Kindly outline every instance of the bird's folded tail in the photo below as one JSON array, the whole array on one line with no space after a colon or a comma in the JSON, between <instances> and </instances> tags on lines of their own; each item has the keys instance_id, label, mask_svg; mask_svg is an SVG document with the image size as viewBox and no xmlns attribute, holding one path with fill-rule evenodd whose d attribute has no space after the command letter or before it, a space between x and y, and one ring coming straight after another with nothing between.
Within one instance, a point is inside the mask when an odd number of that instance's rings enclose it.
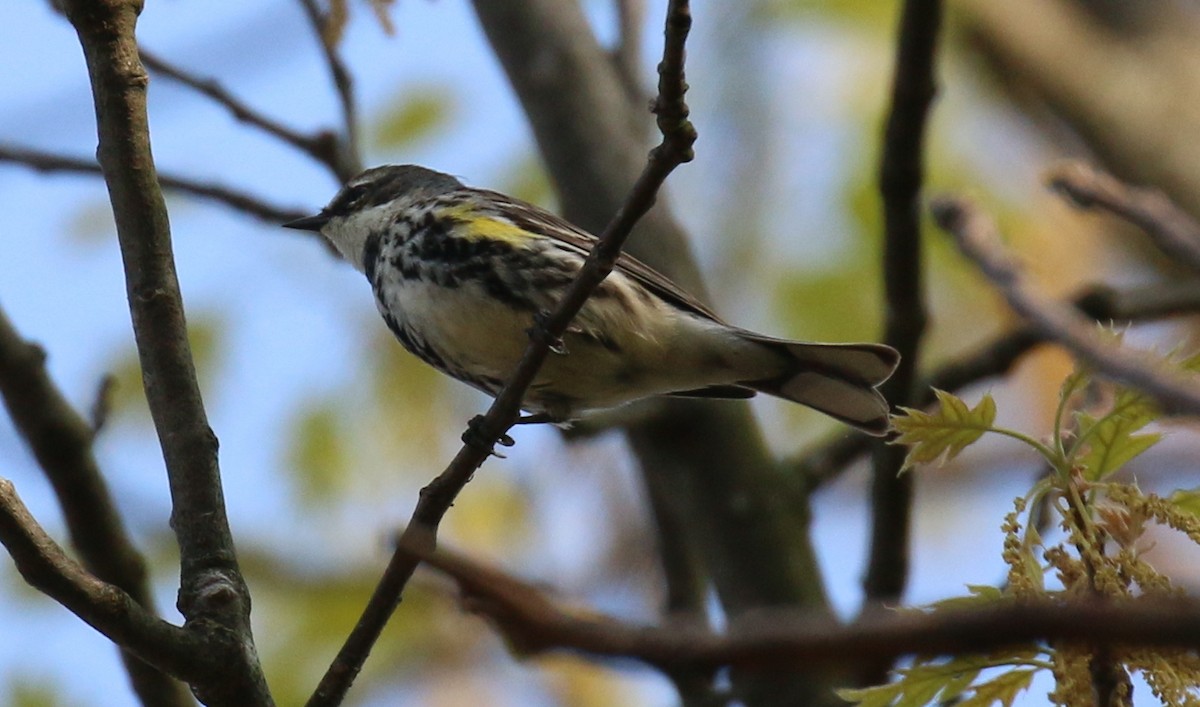
<instances>
[{"instance_id":1,"label":"bird's folded tail","mask_svg":"<svg viewBox=\"0 0 1200 707\"><path fill-rule=\"evenodd\" d=\"M761 392L800 403L822 412L872 435L883 436L888 430L889 404L875 388L890 377L899 362L899 354L886 345L864 343L846 344L825 344L793 342L745 332L745 339L766 345L787 356L793 362L782 374L765 380L747 381L741 384Z\"/></svg>"}]
</instances>

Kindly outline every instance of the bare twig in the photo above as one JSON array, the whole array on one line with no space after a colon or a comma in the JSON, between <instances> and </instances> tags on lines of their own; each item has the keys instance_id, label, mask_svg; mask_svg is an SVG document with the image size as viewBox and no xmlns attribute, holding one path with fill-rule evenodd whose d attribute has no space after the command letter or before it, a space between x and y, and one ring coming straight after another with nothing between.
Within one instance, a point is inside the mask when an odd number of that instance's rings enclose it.
<instances>
[{"instance_id":1,"label":"bare twig","mask_svg":"<svg viewBox=\"0 0 1200 707\"><path fill-rule=\"evenodd\" d=\"M336 172L339 156L338 137L330 132L320 132L314 135L305 134L288 127L252 108L225 89L217 81L198 77L142 48L140 54L142 62L154 72L176 81L196 91L229 110L236 119L249 125L256 127L307 154Z\"/></svg>"},{"instance_id":2,"label":"bare twig","mask_svg":"<svg viewBox=\"0 0 1200 707\"><path fill-rule=\"evenodd\" d=\"M1107 210L1142 229L1164 254L1200 274L1200 225L1188 214L1177 206L1164 194L1158 190L1134 188L1101 171L1081 163L1072 163L1055 170L1048 175L1048 184L1066 196L1070 202L1081 209L1100 208Z\"/></svg>"},{"instance_id":3,"label":"bare twig","mask_svg":"<svg viewBox=\"0 0 1200 707\"><path fill-rule=\"evenodd\" d=\"M1165 366L1162 361L1143 353L1134 353L1103 339L1090 322L1069 308L1034 294L1023 281L1019 268L1002 246L992 221L973 205L962 199L938 198L931 205L934 216L939 225L953 236L961 251L975 262L1017 312L1027 319L1038 332L1062 345L1100 374L1144 391L1157 401L1167 415L1200 415L1200 388L1195 379Z\"/></svg>"},{"instance_id":4,"label":"bare twig","mask_svg":"<svg viewBox=\"0 0 1200 707\"><path fill-rule=\"evenodd\" d=\"M1083 314L1101 322L1137 322L1200 313L1200 282L1162 283L1161 284L1119 291L1095 285L1072 299L1072 305ZM1025 324L995 337L972 351L954 357L922 380L917 386L920 396L918 406L923 407L934 402L933 388L954 392L982 380L1007 373L1027 352L1048 339L1034 326ZM784 463L790 477L799 476L803 481L805 494L836 478L859 456L868 452L873 438L859 434L840 436L815 447Z\"/></svg>"},{"instance_id":5,"label":"bare twig","mask_svg":"<svg viewBox=\"0 0 1200 707\"><path fill-rule=\"evenodd\" d=\"M328 32L328 19L321 10L316 0L299 0L316 34L337 93L342 113L342 132L340 138L333 140L334 151L328 164L339 180L344 183L363 170L359 148L359 134L356 102L353 90L353 80L342 59L336 43L338 39Z\"/></svg>"},{"instance_id":6,"label":"bare twig","mask_svg":"<svg viewBox=\"0 0 1200 707\"><path fill-rule=\"evenodd\" d=\"M162 187L200 198L214 201L274 225L299 218L309 212L302 210L274 206L242 192L223 186L160 173L156 176ZM0 162L9 162L23 165L42 172L64 172L99 176L103 175L100 165L93 159L75 158L21 147L0 145Z\"/></svg>"},{"instance_id":7,"label":"bare twig","mask_svg":"<svg viewBox=\"0 0 1200 707\"><path fill-rule=\"evenodd\" d=\"M435 552L414 548L430 565L454 578L461 588L467 609L486 616L518 652L529 654L567 650L640 661L664 670L684 665L698 669L731 666L766 671L826 670L869 665L913 654L931 655L983 653L1007 646L1046 640L1086 641L1091 645L1128 645L1200 647L1200 602L1193 600L1136 600L1117 604L1099 601L1050 601L998 604L992 608L924 613L873 612L850 625L841 625L826 616L783 609L767 609L732 623L726 635L716 634L701 626L677 623L664 626L634 625L584 609L563 607L535 586L442 549Z\"/></svg>"},{"instance_id":8,"label":"bare twig","mask_svg":"<svg viewBox=\"0 0 1200 707\"><path fill-rule=\"evenodd\" d=\"M917 364L927 319L922 272L921 224L919 199L923 181L924 139L930 106L936 93L934 65L942 14L941 0L905 0L898 33L890 112L886 125L880 181L885 223L884 270L887 320L884 341L899 352L902 358L896 371L880 390L893 405L911 405L914 401ZM912 475L900 475L905 450L881 440L873 445L872 527L868 565L863 582L868 604L898 599L907 582L912 486Z\"/></svg>"},{"instance_id":9,"label":"bare twig","mask_svg":"<svg viewBox=\"0 0 1200 707\"><path fill-rule=\"evenodd\" d=\"M515 422L525 392L547 356L552 343L559 339L583 304L613 268L623 244L637 221L652 205L662 183L677 166L692 159L695 130L687 119L688 108L684 102L684 47L691 19L687 0L671 0L667 13L663 59L660 65L659 94L654 107L663 142L651 152L646 167L625 202L604 232L559 304L532 329L530 342L519 364L485 415L474 421L464 438L469 440L440 475L422 490L418 504L386 571L361 618L308 703L309 707L338 704L353 680L395 606L419 559L406 546L433 544L440 520L473 474L491 454L495 444Z\"/></svg>"},{"instance_id":10,"label":"bare twig","mask_svg":"<svg viewBox=\"0 0 1200 707\"><path fill-rule=\"evenodd\" d=\"M7 411L53 487L74 544L88 570L99 579L124 591L150 614L156 613L143 558L129 539L92 452L92 442L95 426L82 418L68 403L48 376L44 365L45 354L39 347L23 340L0 310L0 391ZM135 691L147 705L185 705L193 702L181 685L129 653L123 652L122 657Z\"/></svg>"},{"instance_id":11,"label":"bare twig","mask_svg":"<svg viewBox=\"0 0 1200 707\"><path fill-rule=\"evenodd\" d=\"M8 479L0 478L0 541L12 557L18 570L28 583L54 599L128 652L172 675L184 677L193 675L198 661L193 657L198 647L186 630L171 625L159 619L123 590L96 578L75 562L50 538L31 516Z\"/></svg>"},{"instance_id":12,"label":"bare twig","mask_svg":"<svg viewBox=\"0 0 1200 707\"><path fill-rule=\"evenodd\" d=\"M157 179L150 147L146 97L147 76L138 56L135 31L141 0L64 0L65 11L78 36L87 63L95 105L99 142L97 153L109 191L126 278L126 288L147 401L164 456L172 500L172 526L180 548L181 578L178 606L189 632L204 642L204 650L191 655L194 670L192 686L202 701L219 704L272 705L255 649L249 620L249 593L239 568L225 511L217 454L217 440L208 424L187 336L181 295L174 264L166 205Z\"/></svg>"}]
</instances>

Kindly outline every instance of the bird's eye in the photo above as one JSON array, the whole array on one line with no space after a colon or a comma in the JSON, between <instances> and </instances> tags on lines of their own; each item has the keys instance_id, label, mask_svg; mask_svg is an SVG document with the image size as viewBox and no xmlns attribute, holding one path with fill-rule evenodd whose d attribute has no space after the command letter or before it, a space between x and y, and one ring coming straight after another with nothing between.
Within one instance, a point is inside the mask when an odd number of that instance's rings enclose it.
<instances>
[{"instance_id":1,"label":"bird's eye","mask_svg":"<svg viewBox=\"0 0 1200 707\"><path fill-rule=\"evenodd\" d=\"M341 192L328 207L328 211L335 213L344 213L358 205L366 194L368 190L365 185L351 185L344 188Z\"/></svg>"}]
</instances>

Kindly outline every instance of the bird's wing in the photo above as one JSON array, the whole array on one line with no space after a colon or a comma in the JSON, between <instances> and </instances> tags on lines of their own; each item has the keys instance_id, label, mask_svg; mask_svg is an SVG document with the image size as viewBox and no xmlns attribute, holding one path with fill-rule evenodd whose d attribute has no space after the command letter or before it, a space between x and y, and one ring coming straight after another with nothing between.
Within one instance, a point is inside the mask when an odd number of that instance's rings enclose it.
<instances>
[{"instance_id":1,"label":"bird's wing","mask_svg":"<svg viewBox=\"0 0 1200 707\"><path fill-rule=\"evenodd\" d=\"M586 257L597 242L596 237L565 220L539 207L497 192L479 190L489 202L498 204L498 213L522 229L551 234L582 257ZM677 285L667 277L634 257L622 252L616 264L616 269L669 302L687 311L718 322L723 320L706 305Z\"/></svg>"}]
</instances>

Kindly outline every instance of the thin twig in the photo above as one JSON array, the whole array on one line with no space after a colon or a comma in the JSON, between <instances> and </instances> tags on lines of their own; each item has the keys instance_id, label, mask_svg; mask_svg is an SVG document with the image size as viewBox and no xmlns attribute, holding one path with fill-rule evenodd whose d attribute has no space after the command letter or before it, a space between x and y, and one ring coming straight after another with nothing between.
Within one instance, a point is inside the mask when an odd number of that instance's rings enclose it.
<instances>
[{"instance_id":1,"label":"thin twig","mask_svg":"<svg viewBox=\"0 0 1200 707\"><path fill-rule=\"evenodd\" d=\"M934 66L942 15L941 0L906 0L900 17L890 110L885 131L880 179L885 224L884 269L886 305L885 341L902 355L897 371L880 389L892 405L911 406L918 394L915 388L917 366L927 318L922 271L921 224L919 200L923 182L924 140L930 106L936 94ZM866 603L871 604L898 599L907 581L913 475L900 475L905 450L881 440L873 445L872 526L868 565L863 581Z\"/></svg>"},{"instance_id":2,"label":"thin twig","mask_svg":"<svg viewBox=\"0 0 1200 707\"><path fill-rule=\"evenodd\" d=\"M427 563L457 581L467 609L484 616L523 655L566 650L639 661L666 671L682 666L699 669L728 666L767 671L825 670L870 665L908 655L956 655L986 652L1007 646L1050 640L1086 641L1090 645L1127 645L1200 647L1200 602L1192 599L1141 599L1118 604L1100 601L1048 601L998 604L991 608L923 613L873 612L850 625L841 625L827 616L786 609L765 609L741 620L735 619L724 634L713 633L702 625L673 623L665 626L635 625L586 609L562 606L540 588L456 554L413 547Z\"/></svg>"},{"instance_id":3,"label":"thin twig","mask_svg":"<svg viewBox=\"0 0 1200 707\"><path fill-rule=\"evenodd\" d=\"M203 641L204 649L191 656L198 677L191 684L199 699L210 704L271 705L272 701L256 654L249 618L249 592L239 567L225 509L217 453L217 439L209 426L196 375L174 261L166 205L156 174L150 143L146 98L147 75L138 57L136 26L142 0L64 0L65 11L82 46L94 99L99 142L97 152L112 205L126 280L126 291L147 401L165 460L172 502L171 524L180 549L180 587L177 605L186 620L186 630Z\"/></svg>"},{"instance_id":4,"label":"thin twig","mask_svg":"<svg viewBox=\"0 0 1200 707\"><path fill-rule=\"evenodd\" d=\"M154 72L176 81L194 90L226 108L239 121L258 128L305 153L336 171L339 150L336 135L328 131L310 135L292 129L254 109L236 97L215 80L202 78L172 64L143 48L139 52L142 62Z\"/></svg>"},{"instance_id":5,"label":"thin twig","mask_svg":"<svg viewBox=\"0 0 1200 707\"><path fill-rule=\"evenodd\" d=\"M129 538L93 454L92 443L96 425L82 418L69 404L47 374L44 353L41 348L22 339L0 310L0 391L6 408L20 434L30 448L54 490L73 543L88 570L100 580L120 588L149 613L155 613L144 560ZM183 686L129 653L123 652L122 658L135 691L147 705L185 705L193 703Z\"/></svg>"},{"instance_id":6,"label":"thin twig","mask_svg":"<svg viewBox=\"0 0 1200 707\"><path fill-rule=\"evenodd\" d=\"M0 544L4 545L22 576L29 584L54 599L123 649L166 673L183 678L194 675L196 666L201 663L194 657L199 645L187 631L159 619L123 590L92 575L67 555L63 550L35 521L19 498L11 481L0 477Z\"/></svg>"},{"instance_id":7,"label":"thin twig","mask_svg":"<svg viewBox=\"0 0 1200 707\"><path fill-rule=\"evenodd\" d=\"M158 173L157 178L162 187L200 198L215 201L236 210L274 225L301 217L309 211L275 206L244 193L224 186L167 174ZM21 147L0 145L0 162L9 162L23 165L42 172L62 172L100 176L104 176L100 166L94 159L72 157Z\"/></svg>"},{"instance_id":8,"label":"thin twig","mask_svg":"<svg viewBox=\"0 0 1200 707\"><path fill-rule=\"evenodd\" d=\"M335 39L327 30L327 19L315 0L299 0L315 32L338 96L342 114L342 132L340 138L334 141L336 148L329 165L336 176L343 184L363 170L359 149L359 133L356 102L353 89L353 80L340 54Z\"/></svg>"},{"instance_id":9,"label":"thin twig","mask_svg":"<svg viewBox=\"0 0 1200 707\"><path fill-rule=\"evenodd\" d=\"M1034 294L1027 286L1017 265L1001 244L993 222L976 207L962 199L938 198L931 205L935 219L941 227L952 235L961 251L975 263L1004 296L1011 307L1024 317L1042 335L1064 346L1083 362L1092 367L1100 374L1143 391L1155 399L1168 415L1200 415L1200 387L1194 378L1170 369L1160 360L1144 353L1135 353L1102 338L1093 324L1070 308Z\"/></svg>"},{"instance_id":10,"label":"thin twig","mask_svg":"<svg viewBox=\"0 0 1200 707\"><path fill-rule=\"evenodd\" d=\"M1046 179L1050 187L1062 193L1072 204L1081 209L1102 208L1124 219L1143 230L1164 254L1195 272L1200 274L1200 225L1159 190L1134 188L1101 171L1081 163L1072 163L1052 171Z\"/></svg>"},{"instance_id":11,"label":"thin twig","mask_svg":"<svg viewBox=\"0 0 1200 707\"><path fill-rule=\"evenodd\" d=\"M419 560L406 546L434 543L439 522L472 475L492 453L495 444L510 429L518 415L524 394L547 356L552 343L559 339L583 304L613 268L624 243L639 218L651 207L664 180L678 165L692 160L695 130L687 118L688 110L684 100L684 47L691 19L687 0L672 0L667 11L663 60L660 66L659 94L654 107L663 142L651 151L646 167L624 203L598 241L558 305L532 329L530 342L519 364L485 415L474 421L465 437L469 440L440 475L421 491L417 506L392 559L361 618L308 703L309 707L339 704L394 609Z\"/></svg>"},{"instance_id":12,"label":"thin twig","mask_svg":"<svg viewBox=\"0 0 1200 707\"><path fill-rule=\"evenodd\" d=\"M1115 290L1102 286L1092 286L1072 299L1072 305L1084 315L1101 322L1132 323L1200 313L1200 282L1162 283L1126 290ZM917 386L920 396L917 406L924 407L934 402L933 388L954 392L973 384L1009 372L1026 353L1048 339L1034 327L1027 323L995 337L971 351L954 357L923 379ZM784 478L802 478L804 494L810 493L841 475L852 462L869 451L873 438L860 434L839 435L824 444L819 444L783 464L788 471Z\"/></svg>"}]
</instances>

